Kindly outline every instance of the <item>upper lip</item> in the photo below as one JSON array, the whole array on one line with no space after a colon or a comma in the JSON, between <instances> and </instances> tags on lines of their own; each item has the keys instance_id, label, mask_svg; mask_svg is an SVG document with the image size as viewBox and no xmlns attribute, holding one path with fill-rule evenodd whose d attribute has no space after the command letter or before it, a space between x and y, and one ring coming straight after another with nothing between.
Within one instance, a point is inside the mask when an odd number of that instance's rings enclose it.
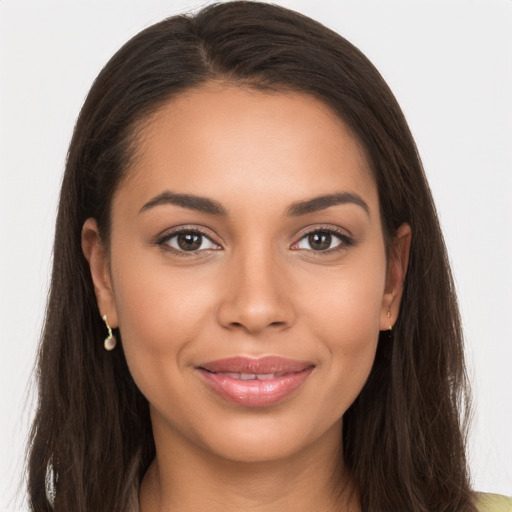
<instances>
[{"instance_id":1,"label":"upper lip","mask_svg":"<svg viewBox=\"0 0 512 512\"><path fill-rule=\"evenodd\" d=\"M315 366L312 362L289 359L276 356L268 356L260 358L250 358L241 356L233 357L206 362L197 367L214 373L221 372L244 373L262 374L287 373L299 372Z\"/></svg>"}]
</instances>

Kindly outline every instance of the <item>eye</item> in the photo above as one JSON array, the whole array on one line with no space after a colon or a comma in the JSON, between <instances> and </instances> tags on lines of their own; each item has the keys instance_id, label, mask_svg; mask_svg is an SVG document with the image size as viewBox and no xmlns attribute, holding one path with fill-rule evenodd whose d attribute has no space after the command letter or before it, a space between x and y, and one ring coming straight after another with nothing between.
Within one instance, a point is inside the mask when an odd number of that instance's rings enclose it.
<instances>
[{"instance_id":1,"label":"eye","mask_svg":"<svg viewBox=\"0 0 512 512\"><path fill-rule=\"evenodd\" d=\"M207 236L199 231L195 230L180 230L182 231L171 233L159 241L159 245L165 245L177 252L194 252L208 250L215 250L220 249L220 246L214 242Z\"/></svg>"},{"instance_id":2,"label":"eye","mask_svg":"<svg viewBox=\"0 0 512 512\"><path fill-rule=\"evenodd\" d=\"M317 252L326 252L338 249L352 244L351 239L345 235L332 230L320 229L305 234L301 239L292 246L292 249L307 250L311 250Z\"/></svg>"}]
</instances>

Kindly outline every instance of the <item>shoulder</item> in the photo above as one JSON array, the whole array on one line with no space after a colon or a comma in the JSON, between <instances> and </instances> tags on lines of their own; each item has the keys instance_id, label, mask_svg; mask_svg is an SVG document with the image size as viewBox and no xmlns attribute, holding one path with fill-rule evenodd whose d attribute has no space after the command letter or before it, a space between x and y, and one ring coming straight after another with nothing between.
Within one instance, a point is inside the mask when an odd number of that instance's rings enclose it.
<instances>
[{"instance_id":1,"label":"shoulder","mask_svg":"<svg viewBox=\"0 0 512 512\"><path fill-rule=\"evenodd\" d=\"M476 504L479 512L512 512L512 497L505 496L496 494L484 493L477 493L476 498Z\"/></svg>"}]
</instances>

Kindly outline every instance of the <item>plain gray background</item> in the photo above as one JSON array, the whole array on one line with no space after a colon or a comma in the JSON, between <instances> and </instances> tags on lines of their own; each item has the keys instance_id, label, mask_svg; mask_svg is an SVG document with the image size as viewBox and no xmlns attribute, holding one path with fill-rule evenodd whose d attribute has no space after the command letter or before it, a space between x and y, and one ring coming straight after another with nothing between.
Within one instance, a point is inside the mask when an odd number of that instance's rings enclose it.
<instances>
[{"instance_id":1,"label":"plain gray background","mask_svg":"<svg viewBox=\"0 0 512 512\"><path fill-rule=\"evenodd\" d=\"M476 414L468 448L475 489L512 494L512 327L512 227L512 2L508 0L397 0L283 1L275 2L307 14L341 33L359 47L377 66L397 96L415 136L438 207L453 266L465 326L469 371L473 382ZM23 503L12 501L22 469L24 443L33 408L28 384L45 307L57 196L67 148L75 120L89 86L109 57L133 34L168 15L199 7L206 2L178 0L68 0L54 1L0 0L0 461L0 510L23 509Z\"/></svg>"}]
</instances>

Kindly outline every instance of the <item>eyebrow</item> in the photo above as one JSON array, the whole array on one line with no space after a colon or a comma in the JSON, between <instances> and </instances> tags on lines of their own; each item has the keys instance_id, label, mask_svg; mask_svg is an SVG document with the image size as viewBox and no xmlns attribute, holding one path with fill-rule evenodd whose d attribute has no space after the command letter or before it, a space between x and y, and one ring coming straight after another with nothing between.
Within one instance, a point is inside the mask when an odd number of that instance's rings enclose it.
<instances>
[{"instance_id":1,"label":"eyebrow","mask_svg":"<svg viewBox=\"0 0 512 512\"><path fill-rule=\"evenodd\" d=\"M216 215L226 216L227 212L221 204L214 200L204 197L197 196L189 194L177 194L169 191L165 191L152 199L143 205L139 213L141 213L157 206L164 205L174 205L185 208L194 210L204 213Z\"/></svg>"},{"instance_id":2,"label":"eyebrow","mask_svg":"<svg viewBox=\"0 0 512 512\"><path fill-rule=\"evenodd\" d=\"M368 215L370 214L370 209L366 202L357 194L348 192L340 192L316 197L305 201L301 201L294 203L288 208L287 213L288 216L300 216L320 211L336 205L345 204L354 204L363 208Z\"/></svg>"},{"instance_id":3,"label":"eyebrow","mask_svg":"<svg viewBox=\"0 0 512 512\"><path fill-rule=\"evenodd\" d=\"M188 194L179 194L168 191L164 191L143 205L139 213L143 212L160 205L173 205L213 215L227 216L227 210L218 202L209 198ZM358 194L347 192L339 192L320 196L307 200L293 203L287 210L286 215L292 217L300 216L320 211L336 205L345 204L354 204L363 208L368 215L370 211L366 202Z\"/></svg>"}]
</instances>

